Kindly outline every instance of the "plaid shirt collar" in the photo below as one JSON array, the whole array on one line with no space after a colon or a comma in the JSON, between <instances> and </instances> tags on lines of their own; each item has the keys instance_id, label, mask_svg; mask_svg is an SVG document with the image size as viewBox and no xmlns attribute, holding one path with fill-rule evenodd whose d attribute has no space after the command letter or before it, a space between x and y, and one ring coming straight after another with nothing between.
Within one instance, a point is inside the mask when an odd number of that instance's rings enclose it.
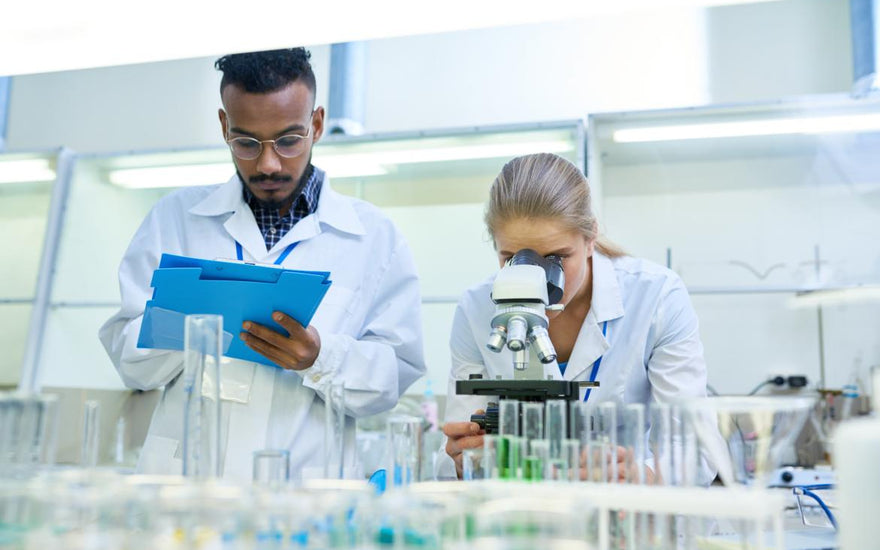
<instances>
[{"instance_id":1,"label":"plaid shirt collar","mask_svg":"<svg viewBox=\"0 0 880 550\"><path fill-rule=\"evenodd\" d=\"M280 216L278 209L266 208L262 207L246 185L242 185L244 201L250 206L266 245L268 251L300 220L316 211L323 180L323 173L309 164L306 172L303 177L306 181L301 190L294 200L288 213L284 216Z\"/></svg>"}]
</instances>

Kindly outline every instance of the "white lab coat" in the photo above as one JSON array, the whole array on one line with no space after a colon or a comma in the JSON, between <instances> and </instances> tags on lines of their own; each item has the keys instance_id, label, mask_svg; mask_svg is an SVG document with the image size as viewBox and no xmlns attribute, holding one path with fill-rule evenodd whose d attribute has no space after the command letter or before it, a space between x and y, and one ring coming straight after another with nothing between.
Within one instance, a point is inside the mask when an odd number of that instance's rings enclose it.
<instances>
[{"instance_id":1,"label":"white lab coat","mask_svg":"<svg viewBox=\"0 0 880 550\"><path fill-rule=\"evenodd\" d=\"M299 243L282 265L286 268L330 272L333 282L311 323L320 333L321 348L315 364L306 370L292 371L224 357L221 386L225 432L224 478L249 482L252 475L252 451L269 448L290 450L291 477L321 475L324 460L325 392L333 380L345 382L346 428L346 468L356 476L354 417L375 414L392 408L408 386L425 373L417 273L409 248L393 223L371 204L335 193L325 178L316 212L300 220L268 253L250 207L242 199L242 184L236 175L223 185L181 189L166 196L157 203L135 234L119 268L122 309L102 326L98 334L126 386L138 389L165 388L150 426L137 468L144 473L180 473L184 393L178 379L183 367L181 352L136 348L145 303L153 294L149 283L163 253L205 258L236 258L235 241L242 243L244 260L271 264L291 242Z\"/></svg>"},{"instance_id":2,"label":"white lab coat","mask_svg":"<svg viewBox=\"0 0 880 550\"><path fill-rule=\"evenodd\" d=\"M672 402L681 397L706 395L707 374L698 327L698 320L683 282L673 271L651 262L626 256L609 259L597 250L592 257L592 301L563 375L555 361L544 366L544 377L574 381L589 381L594 361L602 357L596 378L601 384L590 394L589 403L613 401L620 405L630 403ZM471 374L482 374L484 378L513 378L512 352L505 348L497 354L486 347L495 306L490 297L494 276L465 292L459 302L454 318L450 343L452 361L445 418L447 422L467 421L476 410L485 408L488 398L476 396L456 396L455 380L467 380ZM451 459L444 453L446 463L437 472L442 476L455 475ZM710 481L713 474L704 463L703 481ZM606 321L607 329L603 337L603 325ZM581 400L586 390L581 388Z\"/></svg>"}]
</instances>

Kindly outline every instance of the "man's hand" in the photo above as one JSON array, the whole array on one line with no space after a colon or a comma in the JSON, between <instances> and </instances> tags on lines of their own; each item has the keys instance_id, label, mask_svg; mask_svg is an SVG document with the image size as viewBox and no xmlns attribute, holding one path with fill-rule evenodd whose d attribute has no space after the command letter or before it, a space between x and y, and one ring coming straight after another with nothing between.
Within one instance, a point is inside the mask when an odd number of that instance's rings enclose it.
<instances>
[{"instance_id":1,"label":"man's hand","mask_svg":"<svg viewBox=\"0 0 880 550\"><path fill-rule=\"evenodd\" d=\"M250 321L243 322L240 337L247 346L269 359L284 369L295 370L302 370L312 366L318 355L321 345L320 337L316 329L312 326L304 327L294 319L280 312L273 312L273 319L289 332L289 336L285 336L274 330Z\"/></svg>"},{"instance_id":2,"label":"man's hand","mask_svg":"<svg viewBox=\"0 0 880 550\"><path fill-rule=\"evenodd\" d=\"M462 452L464 449L475 448L482 448L483 444L483 436L486 432L479 425L473 422L447 422L443 427L443 431L448 439L446 446L446 452L454 461L458 477L461 478L463 473ZM477 411L478 415L484 411Z\"/></svg>"}]
</instances>

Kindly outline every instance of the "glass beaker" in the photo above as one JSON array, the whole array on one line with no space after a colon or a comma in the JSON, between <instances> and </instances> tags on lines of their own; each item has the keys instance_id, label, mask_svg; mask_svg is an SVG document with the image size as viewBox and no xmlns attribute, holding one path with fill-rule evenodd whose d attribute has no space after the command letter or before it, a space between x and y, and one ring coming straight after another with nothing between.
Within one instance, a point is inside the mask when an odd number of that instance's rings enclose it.
<instances>
[{"instance_id":1,"label":"glass beaker","mask_svg":"<svg viewBox=\"0 0 880 550\"><path fill-rule=\"evenodd\" d=\"M100 404L94 400L87 400L83 406L83 427L80 458L82 466L86 468L97 466L99 461L100 423Z\"/></svg>"},{"instance_id":2,"label":"glass beaker","mask_svg":"<svg viewBox=\"0 0 880 550\"><path fill-rule=\"evenodd\" d=\"M388 423L388 435L389 455L391 462L388 472L392 474L392 486L398 487L407 485L420 479L420 475L422 440L421 436L423 423L421 418L407 415L397 415L389 418Z\"/></svg>"},{"instance_id":3,"label":"glass beaker","mask_svg":"<svg viewBox=\"0 0 880 550\"><path fill-rule=\"evenodd\" d=\"M220 477L222 470L221 434L220 365L222 354L223 330L223 318L219 315L187 315L185 319L184 346L184 390L186 397L184 412L183 465L183 475L188 477L205 478Z\"/></svg>"},{"instance_id":4,"label":"glass beaker","mask_svg":"<svg viewBox=\"0 0 880 550\"><path fill-rule=\"evenodd\" d=\"M701 446L715 465L724 484L728 486L739 484L763 488L767 486L768 477L779 464L783 453L799 434L815 402L814 397L800 396L718 396L689 399L684 405Z\"/></svg>"}]
</instances>

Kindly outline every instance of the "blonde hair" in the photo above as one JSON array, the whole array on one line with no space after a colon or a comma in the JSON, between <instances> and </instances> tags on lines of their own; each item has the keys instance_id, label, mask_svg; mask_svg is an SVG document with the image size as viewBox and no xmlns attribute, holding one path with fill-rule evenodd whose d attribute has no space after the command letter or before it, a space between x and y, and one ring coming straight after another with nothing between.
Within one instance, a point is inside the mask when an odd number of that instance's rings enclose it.
<instances>
[{"instance_id":1,"label":"blonde hair","mask_svg":"<svg viewBox=\"0 0 880 550\"><path fill-rule=\"evenodd\" d=\"M590 189L586 177L573 163L555 154L541 153L517 157L507 162L491 186L489 203L484 219L488 230L494 241L495 232L499 225L512 219L551 219L560 221L565 225L579 232L589 241L595 240L597 249L605 256L614 257L627 255L620 247L598 235L598 223L591 207Z\"/></svg>"}]
</instances>

